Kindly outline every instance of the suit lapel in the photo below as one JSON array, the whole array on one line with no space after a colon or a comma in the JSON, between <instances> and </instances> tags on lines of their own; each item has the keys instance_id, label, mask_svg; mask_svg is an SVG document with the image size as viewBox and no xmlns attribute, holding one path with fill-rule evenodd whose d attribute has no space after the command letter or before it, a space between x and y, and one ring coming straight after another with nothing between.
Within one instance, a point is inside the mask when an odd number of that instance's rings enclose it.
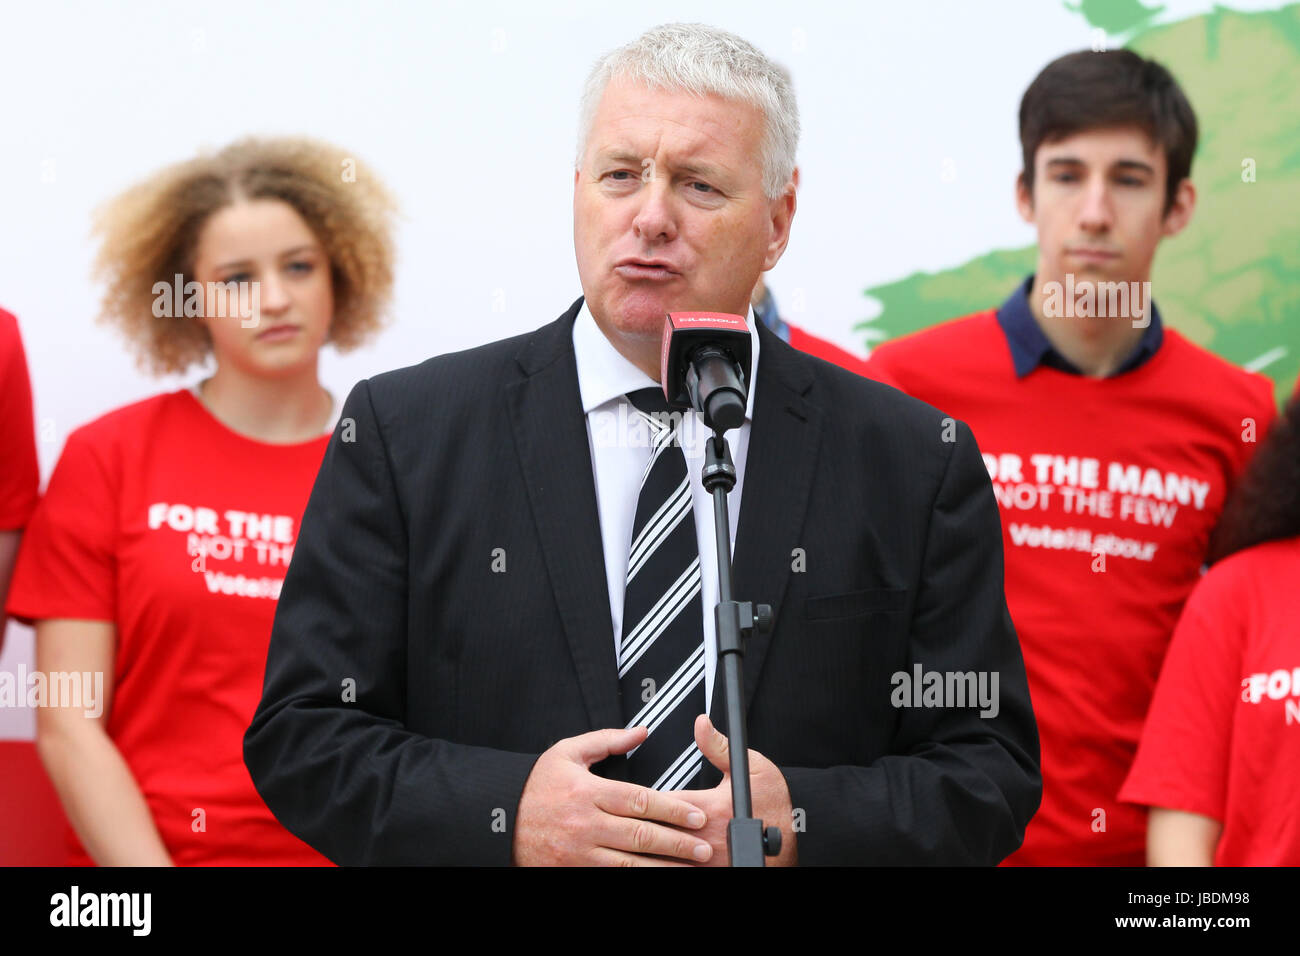
<instances>
[{"instance_id":1,"label":"suit lapel","mask_svg":"<svg viewBox=\"0 0 1300 956\"><path fill-rule=\"evenodd\" d=\"M761 342L760 363L734 551L733 582L737 600L772 605L775 621L788 631L794 619L782 606L792 568L795 549L807 545L801 539L822 431L822 411L805 398L814 381L805 358L760 323L758 329ZM749 712L772 635L754 632L744 646L745 711ZM723 716L721 668L713 690L718 706L709 712Z\"/></svg>"},{"instance_id":2,"label":"suit lapel","mask_svg":"<svg viewBox=\"0 0 1300 956\"><path fill-rule=\"evenodd\" d=\"M601 536L585 415L582 410L571 329L582 302L580 298L557 320L529 337L517 360L525 376L506 387L516 447L552 588L578 677L591 729L623 726Z\"/></svg>"}]
</instances>

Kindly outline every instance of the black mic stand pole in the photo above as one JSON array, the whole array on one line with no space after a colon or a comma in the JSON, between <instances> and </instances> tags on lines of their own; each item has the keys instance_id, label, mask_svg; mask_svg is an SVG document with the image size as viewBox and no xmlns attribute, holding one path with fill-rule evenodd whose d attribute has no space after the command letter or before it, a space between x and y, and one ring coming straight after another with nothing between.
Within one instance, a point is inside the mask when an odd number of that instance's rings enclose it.
<instances>
[{"instance_id":1,"label":"black mic stand pole","mask_svg":"<svg viewBox=\"0 0 1300 956\"><path fill-rule=\"evenodd\" d=\"M718 574L718 602L715 609L717 660L715 672L723 672L728 733L733 812L727 831L727 845L730 865L734 867L761 867L765 865L764 855L775 856L780 852L781 832L778 826L763 827L763 821L753 818L744 704L743 661L743 638L749 636L755 627L766 633L772 626L771 606L734 601L732 595L732 568L727 494L734 488L737 476L723 429L715 428L713 436L707 440L705 463L702 470L702 484L713 496Z\"/></svg>"}]
</instances>

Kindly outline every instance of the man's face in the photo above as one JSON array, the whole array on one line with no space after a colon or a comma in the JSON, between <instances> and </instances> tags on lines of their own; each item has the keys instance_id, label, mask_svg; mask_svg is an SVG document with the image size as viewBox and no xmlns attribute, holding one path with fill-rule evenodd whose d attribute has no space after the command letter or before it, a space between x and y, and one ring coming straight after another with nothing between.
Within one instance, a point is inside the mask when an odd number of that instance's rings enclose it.
<instances>
[{"instance_id":1,"label":"man's face","mask_svg":"<svg viewBox=\"0 0 1300 956\"><path fill-rule=\"evenodd\" d=\"M1023 218L1038 228L1040 281L1063 281L1068 272L1080 280L1115 282L1147 281L1158 241L1181 230L1190 217L1194 195L1189 183L1183 183L1169 212L1165 214L1167 162L1163 151L1140 129L1124 127L1087 130L1058 141L1041 143L1036 152L1032 198L1020 180L1017 187L1017 204Z\"/></svg>"},{"instance_id":2,"label":"man's face","mask_svg":"<svg viewBox=\"0 0 1300 956\"><path fill-rule=\"evenodd\" d=\"M696 310L746 314L750 295L759 274L777 263L786 245L795 206L793 183L779 200L768 200L762 190L763 115L756 107L715 96L699 98L685 92L656 90L618 78L609 83L599 104L579 168L575 170L574 233L577 264L586 301L601 330L614 342L636 347L658 342L667 311Z\"/></svg>"}]
</instances>

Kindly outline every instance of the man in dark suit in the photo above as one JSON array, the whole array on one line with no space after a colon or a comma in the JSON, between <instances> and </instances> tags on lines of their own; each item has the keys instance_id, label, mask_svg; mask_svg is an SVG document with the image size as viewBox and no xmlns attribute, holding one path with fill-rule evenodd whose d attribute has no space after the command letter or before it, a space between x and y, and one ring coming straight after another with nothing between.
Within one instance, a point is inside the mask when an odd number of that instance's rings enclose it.
<instances>
[{"instance_id":1,"label":"man in dark suit","mask_svg":"<svg viewBox=\"0 0 1300 956\"><path fill-rule=\"evenodd\" d=\"M663 314L689 308L743 314L756 279L782 256L796 205L792 175L799 122L783 72L742 39L708 27L673 25L656 29L597 63L587 87L575 180L575 247L584 296L538 331L365 380L350 393L309 502L277 610L262 701L245 738L245 761L266 803L290 830L339 863L724 863L730 796L725 738L704 713L721 713L712 618L715 593L712 512L687 449L693 412L674 429L653 414ZM970 430L927 405L792 349L750 316L754 358L746 420L731 436L739 481L731 495L737 596L774 605L774 628L748 640L744 662L755 816L783 829L782 863L996 863L1017 847L1041 796L1037 737L1020 654L1003 595L1000 524L988 477ZM682 62L693 62L696 90L681 87Z\"/></svg>"}]
</instances>

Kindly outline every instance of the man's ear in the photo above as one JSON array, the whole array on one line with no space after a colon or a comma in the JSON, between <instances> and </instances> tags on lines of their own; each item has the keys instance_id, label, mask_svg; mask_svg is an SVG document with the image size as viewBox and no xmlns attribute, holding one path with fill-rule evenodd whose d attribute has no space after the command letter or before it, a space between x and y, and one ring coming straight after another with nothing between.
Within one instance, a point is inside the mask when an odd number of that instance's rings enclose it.
<instances>
[{"instance_id":1,"label":"man's ear","mask_svg":"<svg viewBox=\"0 0 1300 956\"><path fill-rule=\"evenodd\" d=\"M1173 202L1165 216L1162 225L1162 235L1168 237L1176 235L1186 227L1190 220L1196 204L1196 190L1189 178L1184 178L1179 184L1174 196Z\"/></svg>"},{"instance_id":2,"label":"man's ear","mask_svg":"<svg viewBox=\"0 0 1300 956\"><path fill-rule=\"evenodd\" d=\"M1025 222L1031 224L1035 223L1032 192L1027 185L1023 170L1016 178L1015 191L1015 198L1018 212Z\"/></svg>"},{"instance_id":3,"label":"man's ear","mask_svg":"<svg viewBox=\"0 0 1300 956\"><path fill-rule=\"evenodd\" d=\"M789 241L791 224L796 210L797 178L792 176L779 198L770 201L770 208L772 228L771 236L767 249L762 271L767 271L774 267L781 257Z\"/></svg>"}]
</instances>

